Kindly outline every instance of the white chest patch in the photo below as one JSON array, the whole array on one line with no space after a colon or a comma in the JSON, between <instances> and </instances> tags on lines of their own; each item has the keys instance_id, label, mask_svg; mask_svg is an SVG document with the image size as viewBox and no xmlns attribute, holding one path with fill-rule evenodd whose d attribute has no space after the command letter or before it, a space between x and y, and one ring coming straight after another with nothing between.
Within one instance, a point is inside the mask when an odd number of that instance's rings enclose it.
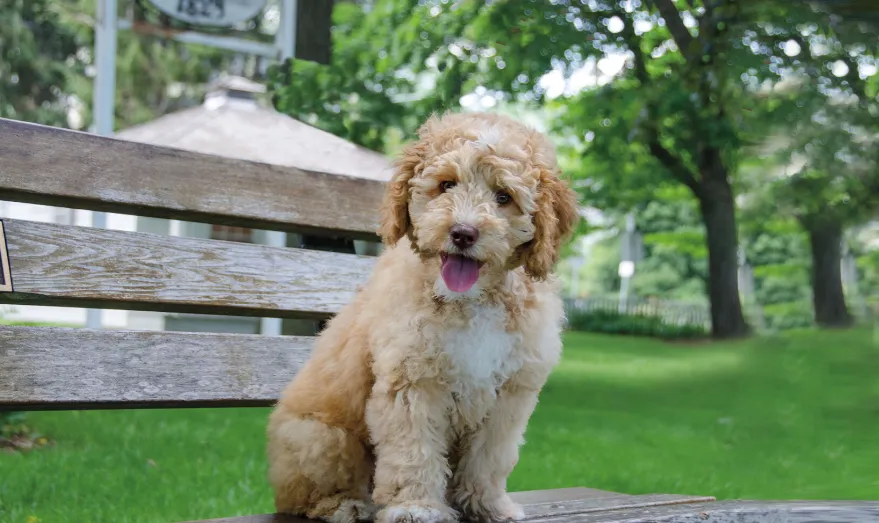
<instances>
[{"instance_id":1,"label":"white chest patch","mask_svg":"<svg viewBox=\"0 0 879 523\"><path fill-rule=\"evenodd\" d=\"M506 311L500 306L474 306L469 309L469 320L466 327L450 329L444 334L442 348L449 361L448 376L453 391L462 394L468 394L480 389L495 389L503 383L517 370L521 367L521 362L513 356L515 346L520 336L506 332Z\"/></svg>"}]
</instances>

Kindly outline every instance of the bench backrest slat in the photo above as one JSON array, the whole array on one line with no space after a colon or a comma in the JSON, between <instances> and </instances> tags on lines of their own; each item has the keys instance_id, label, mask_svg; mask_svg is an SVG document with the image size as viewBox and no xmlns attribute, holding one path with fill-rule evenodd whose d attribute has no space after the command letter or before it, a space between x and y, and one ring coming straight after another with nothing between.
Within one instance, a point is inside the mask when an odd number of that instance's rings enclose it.
<instances>
[{"instance_id":1,"label":"bench backrest slat","mask_svg":"<svg viewBox=\"0 0 879 523\"><path fill-rule=\"evenodd\" d=\"M375 240L379 207L385 182L224 158L154 146L4 119L0 120L0 199L66 207L284 231L337 234L360 239Z\"/></svg>"},{"instance_id":2,"label":"bench backrest slat","mask_svg":"<svg viewBox=\"0 0 879 523\"><path fill-rule=\"evenodd\" d=\"M4 220L15 293L0 293L0 303L95 307L121 309L299 318L325 318L337 312L353 295L357 287L365 282L375 262L375 258L330 252L280 248L234 242L177 237L12 220Z\"/></svg>"},{"instance_id":3,"label":"bench backrest slat","mask_svg":"<svg viewBox=\"0 0 879 523\"><path fill-rule=\"evenodd\" d=\"M0 303L264 317L323 319L337 313L366 281L376 258L350 254L3 219L14 292L0 292ZM384 182L287 168L193 153L0 119L0 199L101 211L374 241ZM314 338L223 334L12 327L0 325L0 410L270 405L308 357Z\"/></svg>"},{"instance_id":4,"label":"bench backrest slat","mask_svg":"<svg viewBox=\"0 0 879 523\"><path fill-rule=\"evenodd\" d=\"M19 327L1 327L0 332L0 409L61 409L167 407L270 405L308 357L313 341L310 337L272 337L249 335L136 331L97 331L77 329Z\"/></svg>"}]
</instances>

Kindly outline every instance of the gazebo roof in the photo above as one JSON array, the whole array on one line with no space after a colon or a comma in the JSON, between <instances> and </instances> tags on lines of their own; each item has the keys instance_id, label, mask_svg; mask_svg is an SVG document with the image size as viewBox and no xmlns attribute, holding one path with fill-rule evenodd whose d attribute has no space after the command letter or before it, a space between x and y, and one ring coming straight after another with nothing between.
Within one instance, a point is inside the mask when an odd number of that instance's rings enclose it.
<instances>
[{"instance_id":1,"label":"gazebo roof","mask_svg":"<svg viewBox=\"0 0 879 523\"><path fill-rule=\"evenodd\" d=\"M150 122L119 131L115 136L126 140L165 146L197 152L334 174L387 181L392 175L392 165L387 157L258 104L252 95L265 90L263 86L240 77L226 77L219 81L200 106L168 114Z\"/></svg>"}]
</instances>

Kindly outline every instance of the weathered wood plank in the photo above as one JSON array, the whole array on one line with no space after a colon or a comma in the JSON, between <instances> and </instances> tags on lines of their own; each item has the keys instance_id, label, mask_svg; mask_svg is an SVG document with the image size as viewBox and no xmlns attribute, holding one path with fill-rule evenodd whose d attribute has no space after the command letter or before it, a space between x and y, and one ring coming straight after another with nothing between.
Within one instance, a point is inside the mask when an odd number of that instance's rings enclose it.
<instances>
[{"instance_id":1,"label":"weathered wood plank","mask_svg":"<svg viewBox=\"0 0 879 523\"><path fill-rule=\"evenodd\" d=\"M610 509L617 510L688 503L694 503L715 501L713 497L703 497L661 494L641 495L636 496L620 494L613 494L603 497L597 497L560 501L534 503L524 506L527 520L538 520L546 518L557 518L575 514L582 514L605 511Z\"/></svg>"},{"instance_id":2,"label":"weathered wood plank","mask_svg":"<svg viewBox=\"0 0 879 523\"><path fill-rule=\"evenodd\" d=\"M80 329L11 327L0 326L0 410L191 407L204 406L212 407L273 404L284 386L298 371L310 353L313 337L271 337L251 335L133 331L96 331Z\"/></svg>"},{"instance_id":3,"label":"weathered wood plank","mask_svg":"<svg viewBox=\"0 0 879 523\"><path fill-rule=\"evenodd\" d=\"M243 516L238 517L220 518L205 520L193 520L181 523L315 523L315 521L304 518L282 514L265 514L261 515Z\"/></svg>"},{"instance_id":4,"label":"weathered wood plank","mask_svg":"<svg viewBox=\"0 0 879 523\"><path fill-rule=\"evenodd\" d=\"M551 517L531 520L538 523L871 523L879 521L879 501L721 501L710 503L679 504L660 506L649 506L619 510L613 509L604 511ZM233 519L228 523L240 523Z\"/></svg>"},{"instance_id":5,"label":"weathered wood plank","mask_svg":"<svg viewBox=\"0 0 879 523\"><path fill-rule=\"evenodd\" d=\"M384 188L383 182L244 161L131 142L0 118L0 199L146 216L318 234L330 232L361 239L375 240L379 206Z\"/></svg>"},{"instance_id":6,"label":"weathered wood plank","mask_svg":"<svg viewBox=\"0 0 879 523\"><path fill-rule=\"evenodd\" d=\"M572 487L547 490L541 490L517 492L511 494L518 503L525 505L532 505L536 506L549 503L555 503L598 498L602 498L625 495L623 494L602 490L580 487Z\"/></svg>"},{"instance_id":7,"label":"weathered wood plank","mask_svg":"<svg viewBox=\"0 0 879 523\"><path fill-rule=\"evenodd\" d=\"M549 518L524 520L545 523L734 523L873 523L879 520L879 501L725 501L724 502L679 504L622 509L611 507L600 511L578 514L569 514ZM262 515L205 520L201 523L304 523L312 520L283 515L270 514Z\"/></svg>"},{"instance_id":8,"label":"weathered wood plank","mask_svg":"<svg viewBox=\"0 0 879 523\"><path fill-rule=\"evenodd\" d=\"M690 503L704 503L715 499L711 497L701 497L666 495L654 495L634 496L590 489L578 488L576 489L560 489L567 492L557 492L550 490L511 493L511 497L517 502L522 504L526 514L524 521L535 521L553 517L559 521L565 521L580 514L594 513L599 514L620 510ZM303 523L311 520L296 517L276 514L204 520L211 523ZM581 507L581 512L570 512L571 507ZM582 498L571 497L580 495ZM593 497L598 494L602 497Z\"/></svg>"},{"instance_id":9,"label":"weathered wood plank","mask_svg":"<svg viewBox=\"0 0 879 523\"><path fill-rule=\"evenodd\" d=\"M352 296L358 286L365 282L376 258L329 252L269 247L259 245L116 231L13 220L5 220L14 293L0 293L0 303L71 306L195 313L289 317L324 318L337 312Z\"/></svg>"}]
</instances>

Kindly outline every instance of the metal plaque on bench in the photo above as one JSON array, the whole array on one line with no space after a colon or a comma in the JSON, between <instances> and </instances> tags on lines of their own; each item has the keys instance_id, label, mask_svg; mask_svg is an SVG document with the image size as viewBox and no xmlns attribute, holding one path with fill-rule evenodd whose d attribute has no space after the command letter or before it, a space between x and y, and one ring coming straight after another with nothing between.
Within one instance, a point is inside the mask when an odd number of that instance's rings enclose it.
<instances>
[{"instance_id":1,"label":"metal plaque on bench","mask_svg":"<svg viewBox=\"0 0 879 523\"><path fill-rule=\"evenodd\" d=\"M11 273L8 254L8 250L5 235L4 225L2 221L0 221L0 292L13 292Z\"/></svg>"}]
</instances>

